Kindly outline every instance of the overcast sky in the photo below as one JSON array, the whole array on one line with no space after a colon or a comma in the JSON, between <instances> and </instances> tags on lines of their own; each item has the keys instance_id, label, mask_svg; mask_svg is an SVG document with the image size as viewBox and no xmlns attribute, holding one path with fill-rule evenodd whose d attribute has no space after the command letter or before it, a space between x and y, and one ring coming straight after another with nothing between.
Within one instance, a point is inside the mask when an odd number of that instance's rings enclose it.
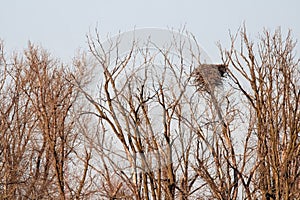
<instances>
[{"instance_id":1,"label":"overcast sky","mask_svg":"<svg viewBox=\"0 0 300 200\"><path fill-rule=\"evenodd\" d=\"M300 40L300 16L299 12L300 4L300 0L250 0L246 1L240 0L184 0L180 1L176 0L60 0L0 0L0 38L5 41L5 45L8 53L15 50L19 51L25 48L29 40L34 43L39 45L48 50L56 57L61 58L64 62L69 62L79 49L87 49L86 38L86 34L91 30L98 26L100 32L104 37L108 34L116 34L120 31L127 31L136 28L150 27L179 29L185 26L187 30L193 33L196 37L201 46L215 62L219 62L219 53L216 44L219 40L225 47L229 45L229 30L235 33L244 21L251 36L254 40L260 31L261 33L264 27L273 30L280 26L285 34L288 29L292 29L294 38Z\"/></svg>"}]
</instances>

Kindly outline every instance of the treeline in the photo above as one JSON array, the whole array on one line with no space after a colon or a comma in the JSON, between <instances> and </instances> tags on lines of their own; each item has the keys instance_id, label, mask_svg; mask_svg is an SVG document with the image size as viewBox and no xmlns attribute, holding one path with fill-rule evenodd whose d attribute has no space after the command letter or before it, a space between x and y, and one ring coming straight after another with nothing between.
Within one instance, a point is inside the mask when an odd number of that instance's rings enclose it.
<instances>
[{"instance_id":1,"label":"treeline","mask_svg":"<svg viewBox=\"0 0 300 200\"><path fill-rule=\"evenodd\" d=\"M219 48L223 63L219 65L208 64L203 65L195 54L193 63L184 62L181 46L177 47L179 59L174 59L171 52L160 48L154 53L147 48L140 50L133 43L130 51L125 55L119 55L114 63L110 61L110 55L117 55L119 43L112 43L109 49L104 49L97 33L95 39L88 36L89 52L74 59L73 64L68 66L57 59L51 57L50 53L30 43L25 51L10 57L6 56L4 42L0 42L0 199L242 199L300 199L300 77L299 60L295 51L296 44L289 33L284 38L279 28L276 32L264 31L257 42L251 42L244 27L238 34L230 36L232 46L228 49ZM157 67L155 61L156 57L164 61ZM98 95L90 93L91 89ZM174 45L184 45L179 42ZM141 62L136 57L142 57Z\"/></svg>"}]
</instances>

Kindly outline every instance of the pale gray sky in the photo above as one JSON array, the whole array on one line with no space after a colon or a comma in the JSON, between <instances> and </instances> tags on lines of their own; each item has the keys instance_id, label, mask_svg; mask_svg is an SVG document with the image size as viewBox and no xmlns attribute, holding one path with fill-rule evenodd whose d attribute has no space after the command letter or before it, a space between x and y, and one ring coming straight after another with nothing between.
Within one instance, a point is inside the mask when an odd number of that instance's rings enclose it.
<instances>
[{"instance_id":1,"label":"pale gray sky","mask_svg":"<svg viewBox=\"0 0 300 200\"><path fill-rule=\"evenodd\" d=\"M41 45L55 56L67 62L75 55L79 48L83 49L87 49L86 39L85 35L97 25L102 35L105 36L109 33L113 35L119 32L131 30L135 28L151 27L180 29L185 25L187 30L192 32L196 37L198 41L212 59L217 62L219 61L219 54L216 44L219 40L225 47L230 43L228 30L235 32L245 20L249 34L254 38L266 27L272 30L280 26L285 34L288 29L292 29L294 38L299 40L300 36L299 10L300 6L300 0L251 0L246 1L240 0L181 0L72 0L0 0L0 38L5 41L7 51L9 53L14 50L21 50L27 46L28 40L36 44Z\"/></svg>"}]
</instances>

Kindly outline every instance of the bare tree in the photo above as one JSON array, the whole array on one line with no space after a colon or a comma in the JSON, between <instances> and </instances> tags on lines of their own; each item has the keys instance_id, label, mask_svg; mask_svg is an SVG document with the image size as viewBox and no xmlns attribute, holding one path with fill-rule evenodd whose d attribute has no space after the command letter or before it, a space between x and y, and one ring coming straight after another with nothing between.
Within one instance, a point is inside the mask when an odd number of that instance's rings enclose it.
<instances>
[{"instance_id":1,"label":"bare tree","mask_svg":"<svg viewBox=\"0 0 300 200\"><path fill-rule=\"evenodd\" d=\"M30 44L28 48L24 53L24 57L14 56L11 62L7 61L4 56L3 46L1 43L1 89L0 112L1 154L0 169L1 199L53 199L80 198L82 194L86 176L90 154L87 149L86 154L81 160L77 158L78 145L80 141L78 138L79 132L75 125L76 118L72 114L74 108L73 106L78 94L73 85L67 80L71 78L71 73L65 70L60 63L54 60L50 59L48 53ZM78 180L74 180L72 175L67 172L72 165L72 162L77 162L77 165L82 165L83 172L76 172L82 177Z\"/></svg>"},{"instance_id":2,"label":"bare tree","mask_svg":"<svg viewBox=\"0 0 300 200\"><path fill-rule=\"evenodd\" d=\"M197 198L238 199L238 165L235 152L234 141L231 137L231 131L229 126L235 122L226 120L235 113L236 106L227 101L231 94L230 90L222 96L216 96L215 92L221 84L222 79L228 68L224 65L202 65L196 52L191 52L195 59L190 63L185 62L181 46L177 47L179 57L174 57L169 48L161 49L157 48L155 53L151 52L149 46L139 50L134 42L130 51L125 56L118 55L118 42L112 43L109 49L105 49L97 33L95 39L89 39L90 52L96 60L100 79L98 83L99 93L97 98L91 96L84 90L86 97L95 109L86 113L93 113L98 119L99 133L86 135L93 149L101 159L101 164L93 165L95 172L100 174L104 178L98 184L103 185L102 195L109 198L160 199L180 199ZM220 102L227 102L225 115L221 112ZM117 54L116 62L110 64L111 54ZM208 72L213 74L208 80L200 74ZM155 62L161 62L157 67ZM195 66L200 66L195 71Z\"/></svg>"},{"instance_id":3,"label":"bare tree","mask_svg":"<svg viewBox=\"0 0 300 200\"><path fill-rule=\"evenodd\" d=\"M256 45L250 41L245 28L241 32L241 44L240 49L237 49L235 43L237 36L232 37L232 48L228 51L223 51L225 60L227 59L232 67L230 74L238 90L242 93L249 103L248 110L252 115L249 123L253 123L248 131L253 133L255 143L254 166L249 174L240 174L240 178L247 194L246 197L249 199L259 198L264 199L296 199L300 198L299 188L300 162L300 138L299 119L300 115L299 108L300 103L299 72L299 59L295 58L296 55L294 49L296 44L292 39L290 31L284 39L280 29L277 29L273 34L269 31L265 30L260 37L260 42Z\"/></svg>"}]
</instances>

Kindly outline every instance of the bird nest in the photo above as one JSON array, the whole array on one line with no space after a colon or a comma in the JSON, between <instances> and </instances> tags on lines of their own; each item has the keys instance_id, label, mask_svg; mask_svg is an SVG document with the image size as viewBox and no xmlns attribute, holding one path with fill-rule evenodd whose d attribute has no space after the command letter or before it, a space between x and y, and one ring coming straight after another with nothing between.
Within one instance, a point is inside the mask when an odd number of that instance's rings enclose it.
<instances>
[{"instance_id":1,"label":"bird nest","mask_svg":"<svg viewBox=\"0 0 300 200\"><path fill-rule=\"evenodd\" d=\"M194 79L193 81L198 91L204 91L208 92L213 91L215 87L219 87L222 86L222 81L227 71L227 67L225 65L221 64L217 65L213 64L202 64L194 70L191 75Z\"/></svg>"}]
</instances>

